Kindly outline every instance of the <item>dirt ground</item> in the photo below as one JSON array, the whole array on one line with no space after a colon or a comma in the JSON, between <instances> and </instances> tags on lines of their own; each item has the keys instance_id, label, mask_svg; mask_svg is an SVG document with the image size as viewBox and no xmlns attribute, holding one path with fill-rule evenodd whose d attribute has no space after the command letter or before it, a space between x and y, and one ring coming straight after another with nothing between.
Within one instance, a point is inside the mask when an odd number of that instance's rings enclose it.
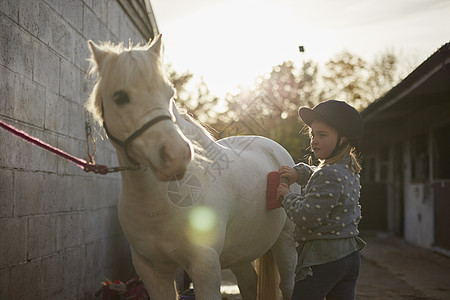
<instances>
[{"instance_id":1,"label":"dirt ground","mask_svg":"<svg viewBox=\"0 0 450 300\"><path fill-rule=\"evenodd\" d=\"M364 300L368 299L379 300L386 300L390 299L394 300L407 299L438 299L436 298L431 298L427 297L420 291L410 286L404 281L389 273L387 273L385 269L373 262L366 260L363 256L362 260L360 276L357 283L356 296L355 300ZM235 293L229 294L223 293L224 297L223 299L232 300L241 300L241 298L236 287ZM234 276L231 274L224 273L224 279L228 276Z\"/></svg>"},{"instance_id":2,"label":"dirt ground","mask_svg":"<svg viewBox=\"0 0 450 300\"><path fill-rule=\"evenodd\" d=\"M367 246L361 253L362 259L360 273L356 289L356 300L363 300L369 299L374 300L428 299L433 300L450 300L450 257L411 245L401 239L386 235L372 235L363 238L367 241ZM233 288L234 277L230 271L224 270L223 275L223 287L228 293L224 295L224 299L233 300L242 300L235 285Z\"/></svg>"}]
</instances>

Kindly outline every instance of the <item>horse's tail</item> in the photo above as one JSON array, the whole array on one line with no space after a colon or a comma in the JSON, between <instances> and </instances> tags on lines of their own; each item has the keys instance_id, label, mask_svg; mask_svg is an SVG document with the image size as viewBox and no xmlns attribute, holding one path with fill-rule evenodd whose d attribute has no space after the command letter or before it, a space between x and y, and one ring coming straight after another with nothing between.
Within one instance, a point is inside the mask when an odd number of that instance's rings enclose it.
<instances>
[{"instance_id":1,"label":"horse's tail","mask_svg":"<svg viewBox=\"0 0 450 300\"><path fill-rule=\"evenodd\" d=\"M273 255L271 249L261 257L256 260L256 269L258 274L257 297L258 300L279 300L279 287L280 279L278 269Z\"/></svg>"}]
</instances>

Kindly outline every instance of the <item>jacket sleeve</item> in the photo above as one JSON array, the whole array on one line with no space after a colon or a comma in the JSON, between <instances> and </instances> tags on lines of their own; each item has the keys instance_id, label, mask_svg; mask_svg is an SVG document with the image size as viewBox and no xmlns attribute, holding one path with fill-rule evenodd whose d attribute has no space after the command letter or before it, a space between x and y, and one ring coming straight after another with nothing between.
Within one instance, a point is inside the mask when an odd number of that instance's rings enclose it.
<instances>
[{"instance_id":1,"label":"jacket sleeve","mask_svg":"<svg viewBox=\"0 0 450 300\"><path fill-rule=\"evenodd\" d=\"M342 191L341 181L336 172L328 168L324 168L319 170L313 174L307 187L303 194L290 193L285 196L282 202L283 205L289 218L300 227L312 229L322 225L330 215L333 208L338 204Z\"/></svg>"},{"instance_id":2,"label":"jacket sleeve","mask_svg":"<svg viewBox=\"0 0 450 300\"><path fill-rule=\"evenodd\" d=\"M298 174L298 178L297 183L301 186L305 186L313 173L313 171L312 167L308 165L303 163L300 163L294 166L294 168Z\"/></svg>"}]
</instances>

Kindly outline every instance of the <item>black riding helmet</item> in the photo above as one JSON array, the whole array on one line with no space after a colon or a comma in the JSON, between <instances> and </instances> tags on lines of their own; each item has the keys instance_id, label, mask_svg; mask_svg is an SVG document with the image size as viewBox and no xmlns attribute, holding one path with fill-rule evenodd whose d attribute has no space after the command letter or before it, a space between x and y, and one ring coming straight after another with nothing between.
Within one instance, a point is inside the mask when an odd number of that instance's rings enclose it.
<instances>
[{"instance_id":1,"label":"black riding helmet","mask_svg":"<svg viewBox=\"0 0 450 300\"><path fill-rule=\"evenodd\" d=\"M342 136L347 138L348 143L355 147L358 146L363 134L363 124L362 119L357 110L343 101L333 100L328 100L317 105L312 109L305 107L301 107L299 110L299 115L305 124L311 127L311 125L314 120L318 120L328 124L337 130L342 138Z\"/></svg>"}]
</instances>

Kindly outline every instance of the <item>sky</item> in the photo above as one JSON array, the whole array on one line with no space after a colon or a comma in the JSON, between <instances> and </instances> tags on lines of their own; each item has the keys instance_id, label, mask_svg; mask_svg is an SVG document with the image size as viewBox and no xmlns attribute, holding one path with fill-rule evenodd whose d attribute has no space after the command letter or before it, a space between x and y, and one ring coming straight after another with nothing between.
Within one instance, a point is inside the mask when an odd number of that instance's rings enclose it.
<instances>
[{"instance_id":1,"label":"sky","mask_svg":"<svg viewBox=\"0 0 450 300\"><path fill-rule=\"evenodd\" d=\"M179 73L188 71L195 75L194 81L204 80L214 95L222 98L228 93L236 93L239 85L250 86L258 76L269 73L272 67L289 60L300 66L304 60L310 59L321 64L344 50L359 56L369 62L386 51L393 51L410 64L412 69L425 60L443 45L450 41L450 0L150 0L156 19L159 31L163 36L165 63L169 63ZM298 50L300 45L306 50L302 53Z\"/></svg>"}]
</instances>

